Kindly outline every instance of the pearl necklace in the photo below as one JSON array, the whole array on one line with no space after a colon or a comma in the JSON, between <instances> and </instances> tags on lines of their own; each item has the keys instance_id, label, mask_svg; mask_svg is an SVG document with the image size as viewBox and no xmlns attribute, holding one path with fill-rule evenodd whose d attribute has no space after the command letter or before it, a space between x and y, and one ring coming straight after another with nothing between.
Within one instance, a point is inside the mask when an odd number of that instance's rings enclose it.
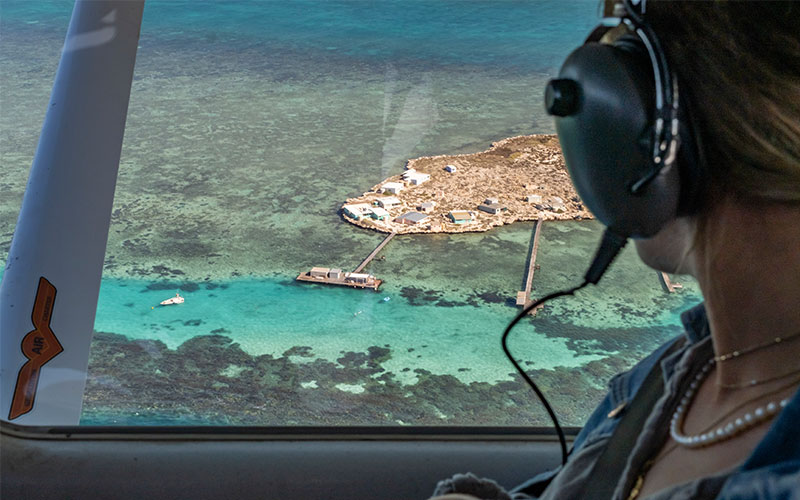
<instances>
[{"instance_id":1,"label":"pearl necklace","mask_svg":"<svg viewBox=\"0 0 800 500\"><path fill-rule=\"evenodd\" d=\"M670 428L670 435L676 443L689 448L696 448L708 446L731 438L763 422L772 418L788 404L789 398L783 399L778 403L771 401L764 405L757 407L753 412L749 412L705 433L697 435L684 435L681 430L685 419L686 412L692 403L695 393L716 362L713 357L695 377L681 400L672 417Z\"/></svg>"}]
</instances>

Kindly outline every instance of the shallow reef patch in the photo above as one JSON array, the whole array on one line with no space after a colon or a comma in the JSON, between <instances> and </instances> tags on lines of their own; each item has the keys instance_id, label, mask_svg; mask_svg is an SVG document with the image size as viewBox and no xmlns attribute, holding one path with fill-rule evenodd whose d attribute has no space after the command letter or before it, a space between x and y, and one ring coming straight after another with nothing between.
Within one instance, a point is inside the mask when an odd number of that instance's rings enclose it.
<instances>
[{"instance_id":1,"label":"shallow reef patch","mask_svg":"<svg viewBox=\"0 0 800 500\"><path fill-rule=\"evenodd\" d=\"M277 356L248 354L235 342L223 335L194 336L173 350L160 341L131 340L115 333L96 332L92 346L82 422L142 425L198 423L233 425L396 425L400 422L409 425L549 425L549 419L531 391L519 378L494 384L479 382L463 383L451 374L435 374L425 369L414 369L418 380L412 385L403 384L382 365L394 356L409 356L414 354L393 351L390 347L372 346L365 352L346 351L334 362L314 357L310 346L296 346ZM533 370L529 372L547 395L564 425L580 425L605 392L605 383L614 373L629 366L629 360L610 358L573 369ZM304 357L304 362L294 362L291 357ZM470 368L462 366L452 368L464 372Z\"/></svg>"}]
</instances>

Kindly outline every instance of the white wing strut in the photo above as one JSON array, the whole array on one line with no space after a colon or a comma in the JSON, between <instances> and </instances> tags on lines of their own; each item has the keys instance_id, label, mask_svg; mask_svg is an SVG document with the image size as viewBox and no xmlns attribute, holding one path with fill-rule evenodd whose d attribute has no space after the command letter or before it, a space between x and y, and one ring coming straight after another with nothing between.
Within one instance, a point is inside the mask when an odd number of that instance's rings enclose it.
<instances>
[{"instance_id":1,"label":"white wing strut","mask_svg":"<svg viewBox=\"0 0 800 500\"><path fill-rule=\"evenodd\" d=\"M24 425L75 425L79 421L89 353L136 54L144 0L76 0L45 120L30 174L0 290L0 419Z\"/></svg>"}]
</instances>

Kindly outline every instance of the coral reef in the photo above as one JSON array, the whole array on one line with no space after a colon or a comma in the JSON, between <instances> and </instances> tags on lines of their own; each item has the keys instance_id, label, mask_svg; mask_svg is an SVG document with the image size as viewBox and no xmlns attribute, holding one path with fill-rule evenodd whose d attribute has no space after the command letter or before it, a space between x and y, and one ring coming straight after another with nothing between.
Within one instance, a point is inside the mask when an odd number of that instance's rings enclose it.
<instances>
[{"instance_id":1,"label":"coral reef","mask_svg":"<svg viewBox=\"0 0 800 500\"><path fill-rule=\"evenodd\" d=\"M363 352L344 352L336 362L310 358L310 347L298 346L288 350L281 357L248 355L227 336L213 335L193 337L173 351L160 341L131 340L119 334L96 332L89 367L89 375L85 393L82 423L148 424L159 423L174 424L197 423L224 425L471 425L550 426L548 417L528 387L518 379L494 384L480 382L464 383L450 375L438 375L416 368L417 382L411 385L403 385L381 365L394 354L389 348L374 346ZM627 365L621 358L590 362L579 369L533 370L529 372L545 392L565 425L580 425L606 390L600 380L605 380Z\"/></svg>"}]
</instances>

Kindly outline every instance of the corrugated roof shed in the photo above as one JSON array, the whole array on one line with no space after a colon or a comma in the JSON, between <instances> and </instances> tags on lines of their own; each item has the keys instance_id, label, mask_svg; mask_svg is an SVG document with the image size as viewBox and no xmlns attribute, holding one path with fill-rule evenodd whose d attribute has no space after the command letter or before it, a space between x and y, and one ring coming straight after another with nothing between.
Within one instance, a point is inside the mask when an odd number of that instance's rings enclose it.
<instances>
[{"instance_id":1,"label":"corrugated roof shed","mask_svg":"<svg viewBox=\"0 0 800 500\"><path fill-rule=\"evenodd\" d=\"M428 215L423 213L417 212L408 212L400 216L395 219L396 221L405 220L415 223L418 223L428 218Z\"/></svg>"},{"instance_id":2,"label":"corrugated roof shed","mask_svg":"<svg viewBox=\"0 0 800 500\"><path fill-rule=\"evenodd\" d=\"M462 210L455 210L450 212L450 214L453 218L462 220L465 219L470 219L473 217L471 212L470 211Z\"/></svg>"}]
</instances>

